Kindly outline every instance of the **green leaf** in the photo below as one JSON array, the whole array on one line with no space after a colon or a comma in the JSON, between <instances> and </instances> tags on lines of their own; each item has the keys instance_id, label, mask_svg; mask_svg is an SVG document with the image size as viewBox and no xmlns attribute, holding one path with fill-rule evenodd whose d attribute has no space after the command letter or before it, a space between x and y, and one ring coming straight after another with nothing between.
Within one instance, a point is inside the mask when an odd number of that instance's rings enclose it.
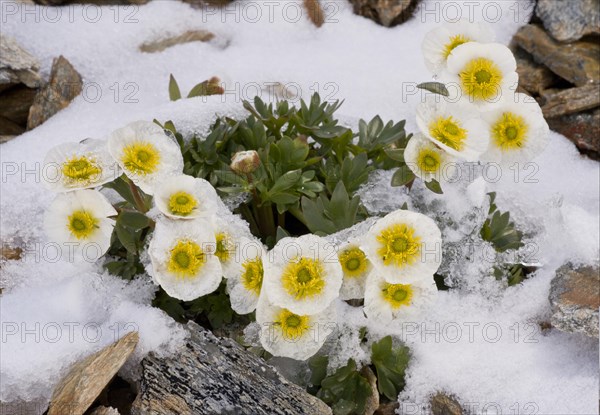
<instances>
[{"instance_id":1,"label":"green leaf","mask_svg":"<svg viewBox=\"0 0 600 415\"><path fill-rule=\"evenodd\" d=\"M111 182L103 184L103 187L115 190L122 198L133 206L137 205L136 203L128 183L126 181L125 176L123 175Z\"/></svg>"},{"instance_id":2,"label":"green leaf","mask_svg":"<svg viewBox=\"0 0 600 415\"><path fill-rule=\"evenodd\" d=\"M392 186L397 187L406 185L415 179L416 177L414 174L406 164L404 164L395 172L392 178L391 183Z\"/></svg>"},{"instance_id":3,"label":"green leaf","mask_svg":"<svg viewBox=\"0 0 600 415\"><path fill-rule=\"evenodd\" d=\"M325 378L321 381L321 388L316 395L331 407L334 415L363 415L367 400L371 396L372 392L371 387L367 379L358 372L355 361L349 358L348 364L340 368L332 375Z\"/></svg>"},{"instance_id":4,"label":"green leaf","mask_svg":"<svg viewBox=\"0 0 600 415\"><path fill-rule=\"evenodd\" d=\"M437 194L443 194L440 183L434 179L430 180L432 181L426 182L425 181L425 185L428 189Z\"/></svg>"},{"instance_id":5,"label":"green leaf","mask_svg":"<svg viewBox=\"0 0 600 415\"><path fill-rule=\"evenodd\" d=\"M169 87L169 96L171 101L175 101L181 99L181 94L180 89L175 79L172 74L170 74Z\"/></svg>"},{"instance_id":6,"label":"green leaf","mask_svg":"<svg viewBox=\"0 0 600 415\"><path fill-rule=\"evenodd\" d=\"M141 229L145 228L149 226L150 222L149 218L143 214L136 211L122 211L119 215L119 221L124 225L131 228L136 229Z\"/></svg>"},{"instance_id":7,"label":"green leaf","mask_svg":"<svg viewBox=\"0 0 600 415\"><path fill-rule=\"evenodd\" d=\"M321 386L321 382L326 378L327 374L327 370L329 358L325 355L315 355L309 359L308 364L311 371L310 384L317 386Z\"/></svg>"},{"instance_id":8,"label":"green leaf","mask_svg":"<svg viewBox=\"0 0 600 415\"><path fill-rule=\"evenodd\" d=\"M449 96L449 93L446 87L443 83L435 82L426 82L418 85L417 84L417 88L423 89L433 93L445 96Z\"/></svg>"},{"instance_id":9,"label":"green leaf","mask_svg":"<svg viewBox=\"0 0 600 415\"><path fill-rule=\"evenodd\" d=\"M133 231L124 227L124 226L117 221L115 228L118 239L128 252L132 254L137 255L137 247L136 242Z\"/></svg>"},{"instance_id":10,"label":"green leaf","mask_svg":"<svg viewBox=\"0 0 600 415\"><path fill-rule=\"evenodd\" d=\"M290 235L287 231L280 226L277 227L276 236L276 242L286 237L289 237Z\"/></svg>"},{"instance_id":11,"label":"green leaf","mask_svg":"<svg viewBox=\"0 0 600 415\"><path fill-rule=\"evenodd\" d=\"M480 235L482 239L491 243L498 252L504 252L511 249L518 249L524 246L522 239L522 233L516 229L515 224L510 221L510 212L499 212L495 203L496 193L489 193L490 201L490 207L489 214L480 231Z\"/></svg>"},{"instance_id":12,"label":"green leaf","mask_svg":"<svg viewBox=\"0 0 600 415\"><path fill-rule=\"evenodd\" d=\"M410 358L410 353L408 347L402 346L394 349L392 346L392 340L391 336L386 336L378 342L372 343L372 349L371 360L377 371L378 384L378 388L381 394L393 401L397 400L398 395L405 385L405 372L408 366Z\"/></svg>"}]
</instances>

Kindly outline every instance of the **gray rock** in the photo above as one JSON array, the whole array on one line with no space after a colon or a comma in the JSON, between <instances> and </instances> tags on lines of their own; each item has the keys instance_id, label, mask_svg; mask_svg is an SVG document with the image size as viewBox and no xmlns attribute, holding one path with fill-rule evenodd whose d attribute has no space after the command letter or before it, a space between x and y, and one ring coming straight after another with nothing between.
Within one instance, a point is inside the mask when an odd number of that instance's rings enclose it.
<instances>
[{"instance_id":1,"label":"gray rock","mask_svg":"<svg viewBox=\"0 0 600 415\"><path fill-rule=\"evenodd\" d=\"M38 126L54 115L63 108L67 107L74 98L81 93L83 84L82 79L80 75L66 58L60 56L53 61L49 82L38 92L30 109L27 124L27 129L32 129Z\"/></svg>"},{"instance_id":2,"label":"gray rock","mask_svg":"<svg viewBox=\"0 0 600 415\"><path fill-rule=\"evenodd\" d=\"M575 268L572 264L566 264L557 270L555 276L552 281L549 299L552 309L552 315L551 322L554 327L562 331L574 333L581 333L594 338L599 338L600 279L600 271L598 267L587 266Z\"/></svg>"},{"instance_id":3,"label":"gray rock","mask_svg":"<svg viewBox=\"0 0 600 415\"><path fill-rule=\"evenodd\" d=\"M119 411L117 409L110 407L101 406L96 408L92 411L90 415L119 415Z\"/></svg>"},{"instance_id":4,"label":"gray rock","mask_svg":"<svg viewBox=\"0 0 600 415\"><path fill-rule=\"evenodd\" d=\"M567 44L558 43L547 34L541 27L529 24L521 28L517 33L514 38L518 45L532 55L536 62L543 64L556 74L577 86L583 86L589 83L600 82L600 44L596 42L589 42L583 41Z\"/></svg>"},{"instance_id":5,"label":"gray rock","mask_svg":"<svg viewBox=\"0 0 600 415\"><path fill-rule=\"evenodd\" d=\"M442 392L438 392L438 393L431 397L430 402L432 415L463 415L465 412L457 400L457 399Z\"/></svg>"},{"instance_id":6,"label":"gray rock","mask_svg":"<svg viewBox=\"0 0 600 415\"><path fill-rule=\"evenodd\" d=\"M11 36L2 35L0 38L0 91L8 88L14 85L22 83L31 88L38 88L42 82L38 72L39 68L39 63L33 56L24 49Z\"/></svg>"},{"instance_id":7,"label":"gray rock","mask_svg":"<svg viewBox=\"0 0 600 415\"><path fill-rule=\"evenodd\" d=\"M207 414L308 414L312 415L331 414L331 410L327 405L298 386L288 382L273 368L258 357L248 352L231 339L220 339L191 321L187 327L191 335L185 347L175 356L168 358L159 358L151 354L142 361L141 376L138 396L132 406L132 415Z\"/></svg>"},{"instance_id":8,"label":"gray rock","mask_svg":"<svg viewBox=\"0 0 600 415\"><path fill-rule=\"evenodd\" d=\"M542 21L546 30L548 30L554 38L560 41L573 41L578 40L584 36L590 34L600 34L600 0L594 0L560 1L556 0L538 0L536 10L536 14Z\"/></svg>"},{"instance_id":9,"label":"gray rock","mask_svg":"<svg viewBox=\"0 0 600 415\"><path fill-rule=\"evenodd\" d=\"M400 24L411 18L413 13L420 1L421 0L349 0L353 5L354 13L368 18L383 26L390 27Z\"/></svg>"},{"instance_id":10,"label":"gray rock","mask_svg":"<svg viewBox=\"0 0 600 415\"><path fill-rule=\"evenodd\" d=\"M600 108L590 111L547 119L549 125L551 129L565 136L576 145L580 152L596 160L600 160Z\"/></svg>"},{"instance_id":11,"label":"gray rock","mask_svg":"<svg viewBox=\"0 0 600 415\"><path fill-rule=\"evenodd\" d=\"M571 88L564 90L556 90L544 91L540 94L543 100L542 110L545 117L549 118L561 116L580 112L595 108L600 106L600 84L590 84L580 87Z\"/></svg>"}]
</instances>

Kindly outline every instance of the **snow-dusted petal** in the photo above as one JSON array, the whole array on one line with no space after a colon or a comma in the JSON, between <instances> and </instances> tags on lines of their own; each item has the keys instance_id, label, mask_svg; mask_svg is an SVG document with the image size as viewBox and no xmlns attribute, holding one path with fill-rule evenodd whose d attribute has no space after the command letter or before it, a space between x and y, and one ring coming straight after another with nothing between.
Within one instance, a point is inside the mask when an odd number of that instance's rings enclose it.
<instances>
[{"instance_id":1,"label":"snow-dusted petal","mask_svg":"<svg viewBox=\"0 0 600 415\"><path fill-rule=\"evenodd\" d=\"M287 357L298 360L305 360L314 355L322 346L327 338L337 327L336 308L335 303L319 312L311 315L296 314L287 309L276 306L270 303L266 295L261 295L256 312L256 319L261 328L260 341L265 350L276 356Z\"/></svg>"},{"instance_id":2,"label":"snow-dusted petal","mask_svg":"<svg viewBox=\"0 0 600 415\"><path fill-rule=\"evenodd\" d=\"M240 239L244 237L249 239L253 238L245 221L228 211L219 213L211 219L216 241L216 252L215 254L221 263L224 277L229 278L239 272L239 264L237 260L241 255L238 251L240 247Z\"/></svg>"},{"instance_id":3,"label":"snow-dusted petal","mask_svg":"<svg viewBox=\"0 0 600 415\"><path fill-rule=\"evenodd\" d=\"M441 232L433 220L422 214L405 210L397 210L387 215L375 223L364 238L362 247L377 273L391 283L409 283L430 278L440 266L442 257L442 247Z\"/></svg>"},{"instance_id":4,"label":"snow-dusted petal","mask_svg":"<svg viewBox=\"0 0 600 415\"><path fill-rule=\"evenodd\" d=\"M409 168L417 177L426 182L428 182L434 179L440 182L444 179L449 179L445 176L450 175L450 171L447 167L454 162L452 156L439 147L433 141L426 139L422 134L417 133L409 141L404 152L404 156L405 162Z\"/></svg>"},{"instance_id":5,"label":"snow-dusted petal","mask_svg":"<svg viewBox=\"0 0 600 415\"><path fill-rule=\"evenodd\" d=\"M175 221L166 219L157 222L149 248L149 254L151 261L151 269L147 270L158 284L172 297L186 301L190 301L215 291L219 286L222 279L222 271L220 263L214 252L216 243L213 230L209 222L202 219L196 219L192 221Z\"/></svg>"},{"instance_id":6,"label":"snow-dusted petal","mask_svg":"<svg viewBox=\"0 0 600 415\"><path fill-rule=\"evenodd\" d=\"M117 215L116 211L104 196L96 190L79 190L68 193L59 194L50 205L44 216L44 228L49 239L60 246L63 255L70 261L82 259L93 262L108 251L115 222L111 217Z\"/></svg>"},{"instance_id":7,"label":"snow-dusted petal","mask_svg":"<svg viewBox=\"0 0 600 415\"><path fill-rule=\"evenodd\" d=\"M383 323L389 322L396 319L400 319L404 321L418 321L419 318L435 299L437 293L437 289L432 275L422 280L409 283L392 284L388 282L374 270L368 277L365 295L364 311L368 319Z\"/></svg>"},{"instance_id":8,"label":"snow-dusted petal","mask_svg":"<svg viewBox=\"0 0 600 415\"><path fill-rule=\"evenodd\" d=\"M217 200L218 196L212 185L206 180L185 175L176 176L170 177L158 184L155 190L154 199L156 205L163 214L169 217L176 219L210 218L217 212Z\"/></svg>"},{"instance_id":9,"label":"snow-dusted petal","mask_svg":"<svg viewBox=\"0 0 600 415\"><path fill-rule=\"evenodd\" d=\"M268 260L265 264L265 273L263 283L263 290L268 296L270 302L298 314L316 314L328 307L334 299L338 297L343 278L342 268L338 260L335 246L322 238L312 234L308 234L297 238L284 238L280 240L269 254Z\"/></svg>"},{"instance_id":10,"label":"snow-dusted petal","mask_svg":"<svg viewBox=\"0 0 600 415\"><path fill-rule=\"evenodd\" d=\"M255 310L261 292L264 273L264 263L267 258L267 253L262 243L257 239L250 239L246 237L239 238L239 245L236 251L234 267L235 271L227 280L227 290L229 294L232 309L239 314L246 314Z\"/></svg>"},{"instance_id":11,"label":"snow-dusted petal","mask_svg":"<svg viewBox=\"0 0 600 415\"><path fill-rule=\"evenodd\" d=\"M340 298L343 300L358 299L364 298L364 294L366 279L372 268L372 265L360 247L358 239L354 239L339 247L338 252L338 257L343 273L343 279L342 286L340 290Z\"/></svg>"},{"instance_id":12,"label":"snow-dusted petal","mask_svg":"<svg viewBox=\"0 0 600 415\"><path fill-rule=\"evenodd\" d=\"M450 154L467 161L477 161L480 155L487 150L489 143L489 132L486 124L481 118L478 109L463 101L454 103L441 96L428 96L426 100L417 107L417 124L423 135Z\"/></svg>"},{"instance_id":13,"label":"snow-dusted petal","mask_svg":"<svg viewBox=\"0 0 600 415\"><path fill-rule=\"evenodd\" d=\"M152 195L158 183L170 176L181 175L183 170L183 158L178 144L166 134L161 127L153 123L144 121L137 121L113 132L108 139L108 149L110 153L130 179L146 193Z\"/></svg>"},{"instance_id":14,"label":"snow-dusted petal","mask_svg":"<svg viewBox=\"0 0 600 415\"><path fill-rule=\"evenodd\" d=\"M537 102L532 98L524 94L517 93L510 99L505 100L498 106L482 114L483 119L488 123L490 134L490 145L488 150L482 157L483 161L495 162L505 165L517 162L529 162L542 153L548 143L549 127Z\"/></svg>"},{"instance_id":15,"label":"snow-dusted petal","mask_svg":"<svg viewBox=\"0 0 600 415\"><path fill-rule=\"evenodd\" d=\"M478 106L483 106L498 103L504 98L513 94L518 85L518 75L516 71L516 61L511 51L506 46L496 43L485 44L474 42L468 42L455 48L447 60L447 70L442 73L441 79L449 84L448 88L451 94L451 100L459 96Z\"/></svg>"},{"instance_id":16,"label":"snow-dusted petal","mask_svg":"<svg viewBox=\"0 0 600 415\"><path fill-rule=\"evenodd\" d=\"M108 152L107 141L89 138L75 143L65 143L52 148L47 154L44 160L42 179L45 186L55 192L66 192L75 190L93 188L116 179L121 173L120 168Z\"/></svg>"},{"instance_id":17,"label":"snow-dusted petal","mask_svg":"<svg viewBox=\"0 0 600 415\"><path fill-rule=\"evenodd\" d=\"M422 46L422 50L427 68L436 76L446 68L446 63L448 58L455 48L467 42L475 42L486 43L493 42L495 37L493 32L490 28L489 24L483 23L472 23L465 20L461 20L455 23L448 23L432 30L425 35Z\"/></svg>"}]
</instances>

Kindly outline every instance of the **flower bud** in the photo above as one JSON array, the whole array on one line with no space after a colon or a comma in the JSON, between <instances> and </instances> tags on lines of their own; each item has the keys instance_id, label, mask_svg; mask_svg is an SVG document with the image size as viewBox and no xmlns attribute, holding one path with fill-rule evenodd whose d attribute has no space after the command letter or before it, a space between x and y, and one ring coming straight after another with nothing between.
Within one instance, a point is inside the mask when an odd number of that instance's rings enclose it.
<instances>
[{"instance_id":1,"label":"flower bud","mask_svg":"<svg viewBox=\"0 0 600 415\"><path fill-rule=\"evenodd\" d=\"M232 162L230 166L232 170L238 174L242 175L246 175L253 172L257 170L260 165L260 158L257 152L253 150L249 151L241 151L234 154L232 158Z\"/></svg>"}]
</instances>

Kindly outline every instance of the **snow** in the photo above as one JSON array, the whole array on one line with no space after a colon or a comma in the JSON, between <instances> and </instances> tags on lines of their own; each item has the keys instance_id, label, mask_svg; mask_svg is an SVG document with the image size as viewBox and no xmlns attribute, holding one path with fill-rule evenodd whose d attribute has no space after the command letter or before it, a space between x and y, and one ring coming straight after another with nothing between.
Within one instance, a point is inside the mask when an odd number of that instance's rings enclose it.
<instances>
[{"instance_id":1,"label":"snow","mask_svg":"<svg viewBox=\"0 0 600 415\"><path fill-rule=\"evenodd\" d=\"M318 30L303 16L297 17L301 2L237 2L224 11L194 9L177 1L154 1L144 6L124 7L67 6L53 9L1 0L2 32L13 37L40 60L43 75L47 77L54 57L63 54L84 77L84 92L71 105L36 129L0 146L2 168L0 229L3 244L26 246L25 260L2 264L1 286L2 336L0 401L47 400L57 380L72 362L115 340L114 327L131 323L140 330L141 340L135 359L150 351L168 353L182 342L182 331L160 311L149 306L154 288L148 281L128 283L102 273L94 264L70 264L52 259L52 246L42 231L42 213L54 196L40 185L40 163L51 146L88 137L101 138L129 122L144 119L172 120L185 135L205 132L217 114L240 118L246 114L240 102L259 93L264 100L270 98L265 90L278 81L305 98L317 90L326 99L345 99L341 110L344 120L369 119L378 114L386 121L406 119L408 132L416 132L415 107L422 97L415 84L429 80L420 51L420 41L428 30L459 14L490 22L501 43L507 44L516 30L530 18L532 1L440 2L425 0L412 20L389 30L353 14L350 5L341 1L324 1L328 22ZM400 397L405 414L419 413L431 394L441 390L455 394L476 413L598 414L598 343L576 335L539 331L539 323L549 319L548 293L554 270L568 260L578 263L598 263L599 172L597 163L583 158L566 138L553 133L546 151L516 177L515 170L505 169L497 182L492 170L444 186L444 196L432 195L418 182L410 193L389 187L391 172L374 172L361 194L368 209L379 215L408 203L409 208L426 212L440 222L446 246L443 268L456 289L440 293L436 306L415 326L369 326L369 333L399 335L411 348L413 355L405 390ZM498 208L509 211L536 251L531 261L544 266L520 286L506 288L486 274L492 264L482 256L491 250L474 232L486 217L489 191L496 191ZM199 82L216 75L226 81L226 95L169 102L167 89L169 73L175 76L184 94ZM175 46L160 53L141 53L137 47L144 42L195 28L215 32L216 40ZM363 363L369 357L350 332L335 346L332 365L342 365L349 356ZM346 309L344 325L355 331L366 323L363 314L341 304ZM102 331L97 342L89 342L81 328L90 323ZM21 341L21 327L38 329L48 331L38 343L30 333ZM461 261L467 242L475 248L475 261ZM57 324L62 330L59 340L52 343L50 331ZM65 323L77 323L71 342ZM452 334L459 326L461 338L456 342ZM502 331L497 342L493 336L497 327ZM469 326L473 327L474 341L469 340ZM520 258L532 256L521 249Z\"/></svg>"}]
</instances>

